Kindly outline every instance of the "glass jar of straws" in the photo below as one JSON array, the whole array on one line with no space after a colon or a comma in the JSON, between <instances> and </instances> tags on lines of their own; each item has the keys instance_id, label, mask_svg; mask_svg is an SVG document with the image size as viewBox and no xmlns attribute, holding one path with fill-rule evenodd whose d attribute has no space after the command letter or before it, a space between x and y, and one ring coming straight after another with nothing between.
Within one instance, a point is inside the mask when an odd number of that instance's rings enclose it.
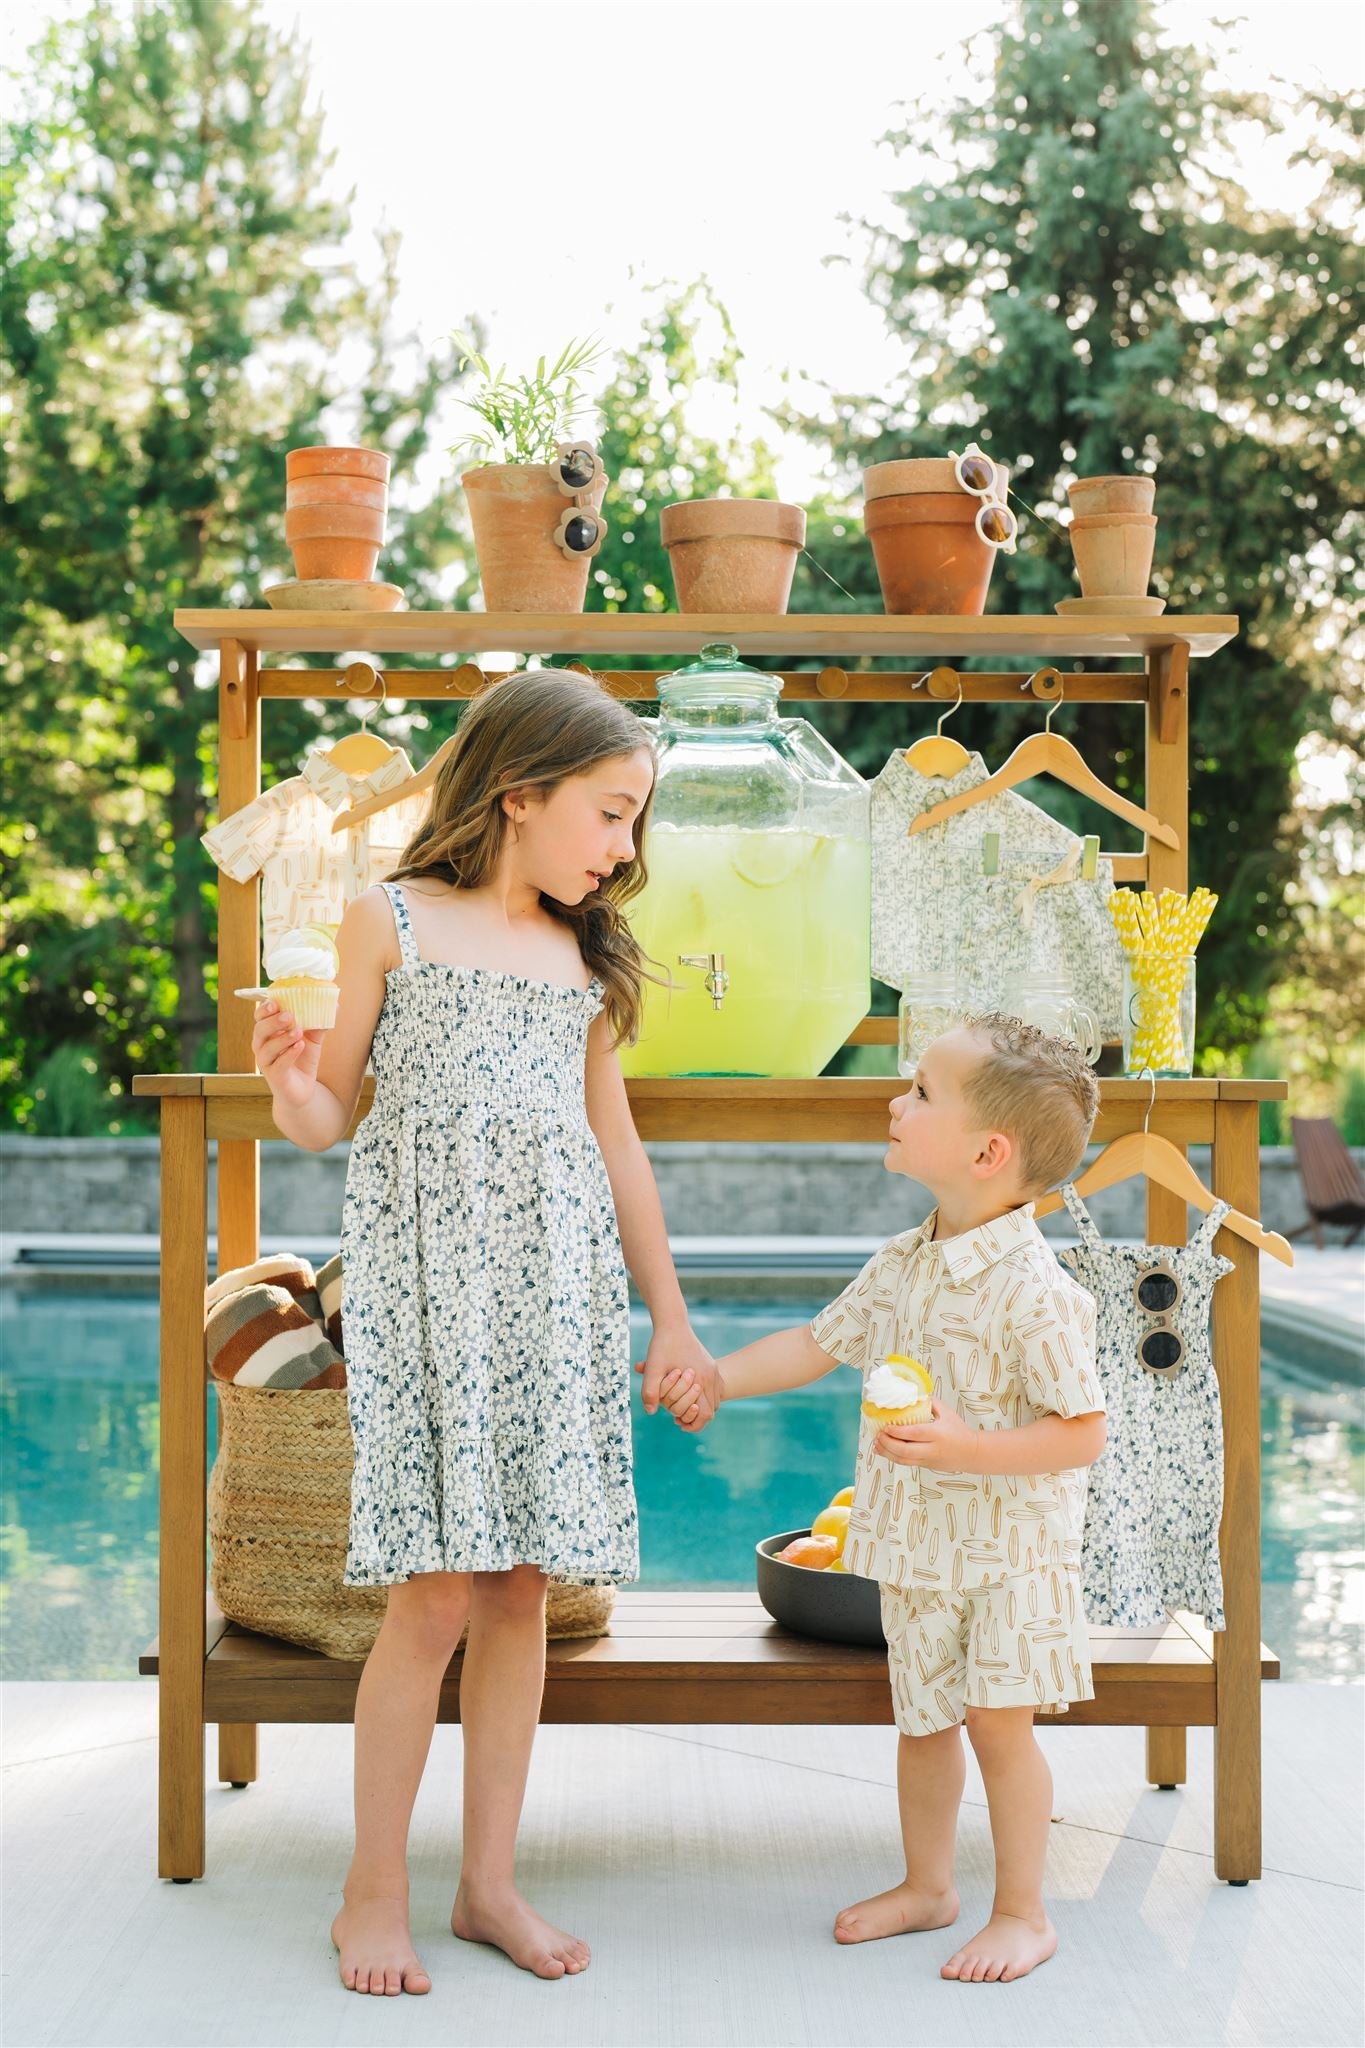
<instances>
[{"instance_id":1,"label":"glass jar of straws","mask_svg":"<svg viewBox=\"0 0 1365 2048\"><path fill-rule=\"evenodd\" d=\"M1125 1075L1138 1076L1147 1071L1164 1078L1188 1078L1193 1074L1196 1018L1195 951L1218 899L1209 890L1200 887L1188 898L1168 888L1159 895L1117 889L1110 898L1110 910L1125 953L1122 1037Z\"/></svg>"}]
</instances>

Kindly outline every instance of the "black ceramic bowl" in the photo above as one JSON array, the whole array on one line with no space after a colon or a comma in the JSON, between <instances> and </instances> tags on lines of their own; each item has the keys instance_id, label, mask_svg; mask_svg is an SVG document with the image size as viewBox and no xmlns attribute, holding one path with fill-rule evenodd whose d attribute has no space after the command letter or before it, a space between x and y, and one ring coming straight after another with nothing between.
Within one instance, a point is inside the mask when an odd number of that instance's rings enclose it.
<instances>
[{"instance_id":1,"label":"black ceramic bowl","mask_svg":"<svg viewBox=\"0 0 1365 2048\"><path fill-rule=\"evenodd\" d=\"M878 1583L855 1574L812 1569L785 1562L776 1554L797 1538L811 1533L807 1528L772 1536L756 1544L757 1589L763 1605L776 1622L797 1634L823 1640L885 1649L885 1639L881 1623Z\"/></svg>"}]
</instances>

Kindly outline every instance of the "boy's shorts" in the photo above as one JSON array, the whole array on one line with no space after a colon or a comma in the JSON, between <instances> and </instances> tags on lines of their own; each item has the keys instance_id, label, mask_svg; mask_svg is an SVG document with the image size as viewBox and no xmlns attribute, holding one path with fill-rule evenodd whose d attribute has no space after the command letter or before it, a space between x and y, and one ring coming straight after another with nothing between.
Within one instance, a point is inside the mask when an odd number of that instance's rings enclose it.
<instances>
[{"instance_id":1,"label":"boy's shorts","mask_svg":"<svg viewBox=\"0 0 1365 2048\"><path fill-rule=\"evenodd\" d=\"M1089 1640L1076 1569L1048 1567L992 1587L954 1593L881 1585L881 1615L886 1638L896 1726L910 1736L937 1732L964 1722L967 1707L995 1708L1029 1706L1042 1713L1064 1713L1070 1703L1093 1698Z\"/></svg>"}]
</instances>

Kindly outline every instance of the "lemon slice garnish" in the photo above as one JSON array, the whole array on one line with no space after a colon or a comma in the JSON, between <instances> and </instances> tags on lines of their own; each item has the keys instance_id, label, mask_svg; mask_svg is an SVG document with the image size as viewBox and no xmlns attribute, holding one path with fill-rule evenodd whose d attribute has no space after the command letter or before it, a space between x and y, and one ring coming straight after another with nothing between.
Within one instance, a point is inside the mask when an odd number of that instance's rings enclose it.
<instances>
[{"instance_id":1,"label":"lemon slice garnish","mask_svg":"<svg viewBox=\"0 0 1365 2048\"><path fill-rule=\"evenodd\" d=\"M889 1354L883 1362L902 1377L919 1385L925 1393L932 1395L933 1385L931 1377L920 1362L900 1354Z\"/></svg>"}]
</instances>

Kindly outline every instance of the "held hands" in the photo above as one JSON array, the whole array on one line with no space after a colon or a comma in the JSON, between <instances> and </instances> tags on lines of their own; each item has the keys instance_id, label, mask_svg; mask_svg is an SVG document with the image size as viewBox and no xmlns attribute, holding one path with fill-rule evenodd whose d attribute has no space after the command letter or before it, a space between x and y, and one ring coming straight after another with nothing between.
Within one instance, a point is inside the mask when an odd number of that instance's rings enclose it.
<instances>
[{"instance_id":1,"label":"held hands","mask_svg":"<svg viewBox=\"0 0 1365 2048\"><path fill-rule=\"evenodd\" d=\"M716 1362L687 1325L676 1328L655 1329L645 1361L637 1364L635 1370L643 1375L642 1400L646 1413L653 1415L662 1404L681 1427L694 1432L704 1427L713 1417L723 1397Z\"/></svg>"},{"instance_id":2,"label":"held hands","mask_svg":"<svg viewBox=\"0 0 1365 2048\"><path fill-rule=\"evenodd\" d=\"M251 1048L258 1068L277 1100L300 1107L310 1102L316 1083L320 1053L326 1034L321 1030L301 1031L291 1013L272 998L257 1003Z\"/></svg>"},{"instance_id":3,"label":"held hands","mask_svg":"<svg viewBox=\"0 0 1365 2048\"><path fill-rule=\"evenodd\" d=\"M898 1464L940 1471L971 1472L974 1468L973 1457L976 1440L981 1433L965 1422L955 1409L931 1397L932 1419L926 1423L884 1427L877 1434L873 1447L877 1453Z\"/></svg>"}]
</instances>

